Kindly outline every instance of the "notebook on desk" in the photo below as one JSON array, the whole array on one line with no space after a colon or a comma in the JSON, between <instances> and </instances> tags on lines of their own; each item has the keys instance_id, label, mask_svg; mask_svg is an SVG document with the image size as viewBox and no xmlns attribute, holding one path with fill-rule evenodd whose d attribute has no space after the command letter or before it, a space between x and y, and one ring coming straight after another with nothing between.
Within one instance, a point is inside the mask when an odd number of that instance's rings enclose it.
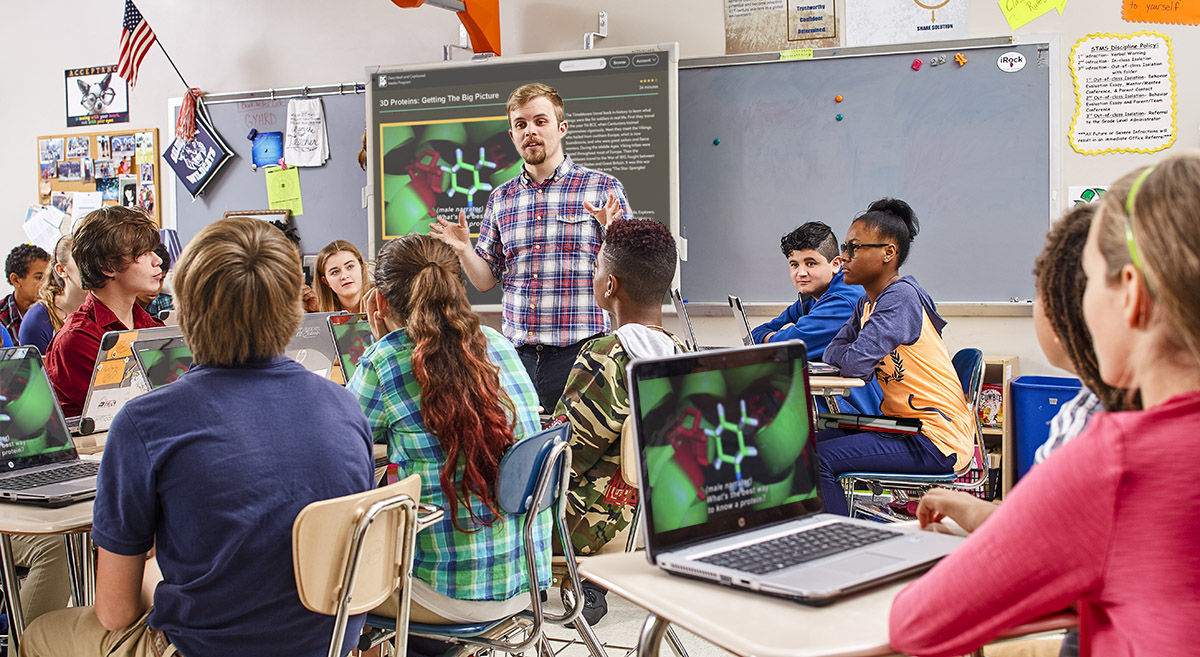
<instances>
[{"instance_id":1,"label":"notebook on desk","mask_svg":"<svg viewBox=\"0 0 1200 657\"><path fill-rule=\"evenodd\" d=\"M824 604L870 586L928 568L960 542L957 538L820 513L824 507L818 482L818 461L803 342L788 342L632 361L626 369L637 450L647 558L668 572L813 604Z\"/></svg>"},{"instance_id":2,"label":"notebook on desk","mask_svg":"<svg viewBox=\"0 0 1200 657\"><path fill-rule=\"evenodd\" d=\"M108 332L102 337L87 394L78 423L77 433L84 434L107 431L117 412L131 399L147 392L150 388L146 382L144 374L133 352L132 345L135 340L142 339L175 337L181 335L178 325Z\"/></svg>"},{"instance_id":3,"label":"notebook on desk","mask_svg":"<svg viewBox=\"0 0 1200 657\"><path fill-rule=\"evenodd\" d=\"M99 462L79 459L60 407L53 392L39 352L35 347L0 348L0 500L46 506L61 506L94 497Z\"/></svg>"}]
</instances>

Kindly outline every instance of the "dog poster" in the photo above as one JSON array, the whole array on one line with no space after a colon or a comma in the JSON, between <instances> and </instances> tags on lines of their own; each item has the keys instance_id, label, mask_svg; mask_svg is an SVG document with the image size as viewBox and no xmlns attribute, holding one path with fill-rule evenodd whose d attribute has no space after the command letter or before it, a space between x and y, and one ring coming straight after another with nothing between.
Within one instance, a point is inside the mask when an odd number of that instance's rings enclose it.
<instances>
[{"instance_id":1,"label":"dog poster","mask_svg":"<svg viewBox=\"0 0 1200 657\"><path fill-rule=\"evenodd\" d=\"M128 101L128 84L116 74L116 64L113 65L66 69L65 76L66 122L68 127L100 125L129 122Z\"/></svg>"}]
</instances>

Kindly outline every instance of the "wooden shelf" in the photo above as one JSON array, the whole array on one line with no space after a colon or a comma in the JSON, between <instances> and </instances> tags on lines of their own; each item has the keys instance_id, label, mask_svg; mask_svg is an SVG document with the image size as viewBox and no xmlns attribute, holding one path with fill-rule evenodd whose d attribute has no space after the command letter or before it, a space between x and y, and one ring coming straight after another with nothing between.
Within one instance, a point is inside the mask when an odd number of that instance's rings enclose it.
<instances>
[{"instance_id":1,"label":"wooden shelf","mask_svg":"<svg viewBox=\"0 0 1200 657\"><path fill-rule=\"evenodd\" d=\"M1002 384L1003 390L1003 428L984 427L983 431L985 435L1001 436L1000 452L1001 456L1001 494L1005 495L1010 490L1015 478L1014 463L1015 464L1013 439L1011 429L1013 420L1010 382L1019 376L1019 359L1015 356L994 356L985 358L985 366L984 383Z\"/></svg>"},{"instance_id":2,"label":"wooden shelf","mask_svg":"<svg viewBox=\"0 0 1200 657\"><path fill-rule=\"evenodd\" d=\"M1003 436L1003 429L996 427L985 427L987 426L981 428L984 435L988 435Z\"/></svg>"}]
</instances>

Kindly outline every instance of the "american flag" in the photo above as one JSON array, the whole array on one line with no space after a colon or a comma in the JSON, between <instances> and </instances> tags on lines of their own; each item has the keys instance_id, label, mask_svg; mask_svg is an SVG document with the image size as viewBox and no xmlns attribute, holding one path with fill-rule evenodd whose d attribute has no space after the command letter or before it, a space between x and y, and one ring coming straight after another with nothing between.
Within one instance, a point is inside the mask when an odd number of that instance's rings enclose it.
<instances>
[{"instance_id":1,"label":"american flag","mask_svg":"<svg viewBox=\"0 0 1200 657\"><path fill-rule=\"evenodd\" d=\"M150 27L131 0L126 0L125 5L118 63L118 75L128 82L131 87L135 86L139 66L153 44L156 38Z\"/></svg>"}]
</instances>

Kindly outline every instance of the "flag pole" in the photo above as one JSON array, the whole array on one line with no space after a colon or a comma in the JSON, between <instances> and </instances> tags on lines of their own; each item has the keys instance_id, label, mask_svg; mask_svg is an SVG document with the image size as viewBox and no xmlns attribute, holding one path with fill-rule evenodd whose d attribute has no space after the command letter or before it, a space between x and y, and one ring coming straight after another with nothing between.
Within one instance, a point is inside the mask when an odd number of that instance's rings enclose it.
<instances>
[{"instance_id":1,"label":"flag pole","mask_svg":"<svg viewBox=\"0 0 1200 657\"><path fill-rule=\"evenodd\" d=\"M155 34L155 41L158 46L159 44L160 49L180 79L184 84L186 89L190 90L192 87L186 81L176 66L163 46L161 41Z\"/></svg>"}]
</instances>

